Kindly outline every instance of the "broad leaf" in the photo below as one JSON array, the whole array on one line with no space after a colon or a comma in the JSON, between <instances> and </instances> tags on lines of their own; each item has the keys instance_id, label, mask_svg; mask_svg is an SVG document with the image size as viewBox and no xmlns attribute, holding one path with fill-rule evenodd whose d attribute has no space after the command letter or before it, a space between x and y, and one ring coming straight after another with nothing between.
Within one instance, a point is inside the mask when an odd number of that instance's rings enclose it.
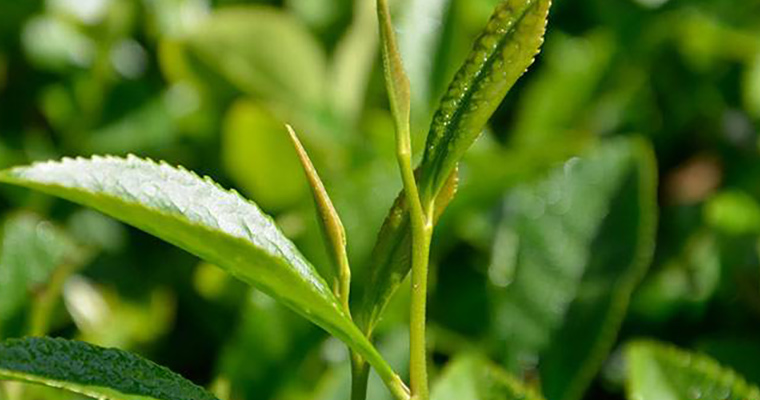
<instances>
[{"instance_id":1,"label":"broad leaf","mask_svg":"<svg viewBox=\"0 0 760 400\"><path fill-rule=\"evenodd\" d=\"M503 221L494 248L500 252L490 266L489 276L494 284L494 337L510 371L522 375L534 368L537 360L544 393L549 399L579 399L611 348L627 308L632 291L648 268L653 251L656 222L656 168L652 151L644 141L633 139L618 139L607 143L586 157L573 159L543 182L516 189L505 200Z\"/></svg>"},{"instance_id":2,"label":"broad leaf","mask_svg":"<svg viewBox=\"0 0 760 400\"><path fill-rule=\"evenodd\" d=\"M324 85L326 72L325 57L319 44L306 28L290 16L274 8L258 6L235 6L217 10L201 23L187 36L185 43L193 56L202 62L204 66L222 77L241 91L292 107L318 106L324 95Z\"/></svg>"},{"instance_id":3,"label":"broad leaf","mask_svg":"<svg viewBox=\"0 0 760 400\"><path fill-rule=\"evenodd\" d=\"M689 399L712 400L760 400L760 389L747 383L743 378L733 371L723 367L711 358L698 354L687 352L665 344L647 341L631 343L627 349L627 386L628 398L632 400L680 400Z\"/></svg>"},{"instance_id":4,"label":"broad leaf","mask_svg":"<svg viewBox=\"0 0 760 400\"><path fill-rule=\"evenodd\" d=\"M434 202L439 215L451 199L450 193L438 194L458 178L456 166L466 151L480 134L489 119L509 90L532 62L543 40L550 0L506 0L499 4L485 30L477 40L470 55L451 84L433 120L418 177L423 205ZM382 228L373 252L371 271L366 293L358 317L366 331L371 331L393 294L410 270L410 243L409 222L402 195L393 206Z\"/></svg>"},{"instance_id":5,"label":"broad leaf","mask_svg":"<svg viewBox=\"0 0 760 400\"><path fill-rule=\"evenodd\" d=\"M188 171L130 156L125 159L110 157L95 157L91 159L65 159L59 162L45 162L26 167L19 167L0 173L0 181L37 190L91 207L163 239L224 269L241 280L272 296L350 345L371 362L385 379L392 379L393 374L376 351L344 312L325 281L268 217L254 204L245 200L236 193L224 190L208 178L202 179Z\"/></svg>"},{"instance_id":6,"label":"broad leaf","mask_svg":"<svg viewBox=\"0 0 760 400\"><path fill-rule=\"evenodd\" d=\"M488 120L495 111L511 88L533 62L543 40L551 0L504 0L496 8L484 31L476 41L473 49L446 92L434 117L427 140L421 170L420 186L423 200L432 201L461 158L481 133Z\"/></svg>"},{"instance_id":7,"label":"broad leaf","mask_svg":"<svg viewBox=\"0 0 760 400\"><path fill-rule=\"evenodd\" d=\"M455 359L446 368L433 388L431 398L433 400L541 400L540 396L527 389L516 379L497 366L478 356L466 355Z\"/></svg>"},{"instance_id":8,"label":"broad leaf","mask_svg":"<svg viewBox=\"0 0 760 400\"><path fill-rule=\"evenodd\" d=\"M28 338L24 339L13 339L0 343L0 379L12 380L44 385L54 387L100 399L115 400L215 400L214 396L178 375L165 368L133 354L121 350L104 348L81 342L48 338Z\"/></svg>"},{"instance_id":9,"label":"broad leaf","mask_svg":"<svg viewBox=\"0 0 760 400\"><path fill-rule=\"evenodd\" d=\"M31 213L19 213L10 216L3 224L0 249L0 293L2 297L0 304L0 335L21 334L18 329L10 330L9 321L23 313L30 301L32 291L45 285L55 270L65 264L77 264L82 262L86 254L67 234L50 223Z\"/></svg>"}]
</instances>

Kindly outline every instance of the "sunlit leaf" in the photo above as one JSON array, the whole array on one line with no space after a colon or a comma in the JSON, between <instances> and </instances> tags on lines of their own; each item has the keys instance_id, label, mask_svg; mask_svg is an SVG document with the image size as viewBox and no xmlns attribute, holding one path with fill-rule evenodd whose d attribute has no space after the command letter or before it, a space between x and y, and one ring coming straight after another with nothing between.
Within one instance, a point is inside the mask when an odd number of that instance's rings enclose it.
<instances>
[{"instance_id":1,"label":"sunlit leaf","mask_svg":"<svg viewBox=\"0 0 760 400\"><path fill-rule=\"evenodd\" d=\"M47 162L11 169L0 173L0 181L41 191L93 208L154 235L223 268L236 277L281 301L294 310L350 345L372 363L386 380L392 379L393 374L376 351L344 312L327 284L293 244L285 237L269 217L262 213L256 205L240 197L237 193L224 190L208 178L203 179L186 170L129 156L125 159L110 157L95 157L91 159L65 159L59 162Z\"/></svg>"},{"instance_id":2,"label":"sunlit leaf","mask_svg":"<svg viewBox=\"0 0 760 400\"><path fill-rule=\"evenodd\" d=\"M619 139L603 145L586 157L573 159L543 181L516 189L505 199L502 236L512 238L500 246L502 251L511 255L491 265L489 275L494 285L494 337L510 371L521 375L538 366L545 395L552 399L575 399L580 397L609 351L626 311L631 293L648 267L653 252L656 214L656 168L651 149L644 141L635 139Z\"/></svg>"},{"instance_id":3,"label":"sunlit leaf","mask_svg":"<svg viewBox=\"0 0 760 400\"><path fill-rule=\"evenodd\" d=\"M723 367L714 360L706 356L681 350L666 344L647 341L631 343L627 349L627 386L628 398L632 400L680 400L689 399L712 400L760 400L760 389L747 383L743 378L733 371Z\"/></svg>"},{"instance_id":4,"label":"sunlit leaf","mask_svg":"<svg viewBox=\"0 0 760 400\"><path fill-rule=\"evenodd\" d=\"M454 359L446 368L434 386L431 395L431 400L541 400L540 396L525 388L518 380L511 376L500 368L481 357L473 355L465 355Z\"/></svg>"},{"instance_id":5,"label":"sunlit leaf","mask_svg":"<svg viewBox=\"0 0 760 400\"><path fill-rule=\"evenodd\" d=\"M344 226L317 171L292 127L287 126L291 140L301 163L312 193L319 223L325 240L328 253L332 258L334 269L334 276L338 278L335 291L348 307L350 283L350 272L346 247L347 240Z\"/></svg>"},{"instance_id":6,"label":"sunlit leaf","mask_svg":"<svg viewBox=\"0 0 760 400\"><path fill-rule=\"evenodd\" d=\"M100 399L113 400L215 400L214 396L178 375L143 358L121 350L104 348L81 342L47 338L29 338L25 339L13 339L0 343L0 379L13 380L55 387Z\"/></svg>"},{"instance_id":7,"label":"sunlit leaf","mask_svg":"<svg viewBox=\"0 0 760 400\"><path fill-rule=\"evenodd\" d=\"M458 174L455 170L458 162L483 129L487 121L506 95L508 91L532 62L542 42L550 0L505 0L498 6L484 32L477 40L470 56L456 76L442 102L432 124L419 174L420 195L424 204L433 201L447 204L449 200L437 199L438 193ZM372 257L373 262L366 294L360 310L360 320L366 329L370 331L380 316L388 301L410 270L410 243L409 222L403 198L399 198L393 206L380 232ZM439 204L435 207L440 210L445 208L445 204Z\"/></svg>"},{"instance_id":8,"label":"sunlit leaf","mask_svg":"<svg viewBox=\"0 0 760 400\"><path fill-rule=\"evenodd\" d=\"M423 200L432 201L464 154L481 133L488 120L500 104L509 90L532 63L542 43L551 0L505 0L499 4L485 29L476 42L468 58L455 77L435 114L427 140L424 157L422 162L420 183Z\"/></svg>"}]
</instances>

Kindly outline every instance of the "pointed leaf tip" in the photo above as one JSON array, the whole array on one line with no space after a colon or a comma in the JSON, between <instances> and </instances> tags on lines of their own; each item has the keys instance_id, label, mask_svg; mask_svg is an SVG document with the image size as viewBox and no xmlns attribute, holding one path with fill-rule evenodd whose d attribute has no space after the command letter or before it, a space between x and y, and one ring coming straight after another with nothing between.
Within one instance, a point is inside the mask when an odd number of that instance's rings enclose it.
<instances>
[{"instance_id":1,"label":"pointed leaf tip","mask_svg":"<svg viewBox=\"0 0 760 400\"><path fill-rule=\"evenodd\" d=\"M332 258L336 276L338 280L337 287L339 295L346 301L348 296L347 290L350 283L350 271L347 264L346 241L345 230L339 215L332 202L316 169L292 126L286 124L289 135L307 178L313 197L320 225L325 239L328 252Z\"/></svg>"}]
</instances>

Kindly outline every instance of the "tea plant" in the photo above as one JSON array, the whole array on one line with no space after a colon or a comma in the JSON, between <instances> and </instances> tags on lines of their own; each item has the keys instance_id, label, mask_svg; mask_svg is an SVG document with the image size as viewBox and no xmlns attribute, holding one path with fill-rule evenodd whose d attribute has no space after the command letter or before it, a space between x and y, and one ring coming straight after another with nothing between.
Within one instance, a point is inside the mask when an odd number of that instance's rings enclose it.
<instances>
[{"instance_id":1,"label":"tea plant","mask_svg":"<svg viewBox=\"0 0 760 400\"><path fill-rule=\"evenodd\" d=\"M430 356L426 330L430 248L436 222L456 195L460 178L458 165L511 88L532 63L542 43L551 0L505 0L500 3L445 93L433 118L419 166L412 167L411 90L396 39L387 0L376 1L385 82L395 130L395 154L403 188L379 232L362 298L351 301L351 269L346 247L347 237L340 215L292 126L287 129L310 186L332 269L324 277L255 203L183 168L136 157L98 156L37 163L0 172L0 182L27 188L87 206L162 239L218 267L283 304L345 343L351 352L351 400L366 399L370 369L374 370L396 400L417 400L578 399L583 395L611 348L632 293L651 263L656 222L656 166L650 146L642 139L611 139L587 157L573 160L538 184L521 186L503 201L509 215L500 222L494 252L505 261L496 266L504 289L494 295L498 304L496 314L510 330L496 334L502 367L475 353L452 359L431 392L429 381ZM205 400L217 397L174 373L128 352L62 339L32 337L0 343L0 378L45 385L103 399ZM631 399L760 399L760 391L712 360L654 342L640 341L627 346L628 394ZM411 274L409 378L408 385L373 344L373 334L389 302L407 276ZM87 255L71 243L45 251L37 271L18 263L14 241L25 241L24 231L38 224L23 216L5 230L0 272L31 275L25 278L1 276L6 281L35 281L34 273L49 278L49 265L71 265L57 273L65 278ZM32 319L32 336L46 333L50 302L42 300ZM25 287L7 285L0 308L12 309L24 301ZM58 295L62 277L52 278L47 299ZM541 359L537 368L523 366L526 360ZM279 81L267 86L277 98ZM540 382L523 372L536 369ZM517 254L498 254L507 247ZM591 295L577 297L582 288ZM616 265L614 272L600 267Z\"/></svg>"}]
</instances>

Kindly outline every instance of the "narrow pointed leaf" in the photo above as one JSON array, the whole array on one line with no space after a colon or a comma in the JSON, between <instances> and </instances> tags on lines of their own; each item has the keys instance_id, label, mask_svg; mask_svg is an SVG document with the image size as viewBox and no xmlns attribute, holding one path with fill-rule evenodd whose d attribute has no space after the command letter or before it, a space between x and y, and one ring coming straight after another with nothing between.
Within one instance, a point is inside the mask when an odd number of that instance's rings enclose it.
<instances>
[{"instance_id":1,"label":"narrow pointed leaf","mask_svg":"<svg viewBox=\"0 0 760 400\"><path fill-rule=\"evenodd\" d=\"M474 48L448 88L434 117L427 139L424 157L421 166L421 195L424 201L432 201L456 165L481 133L488 120L511 88L533 62L543 40L551 0L504 0L496 8L485 29L475 43Z\"/></svg>"},{"instance_id":2,"label":"narrow pointed leaf","mask_svg":"<svg viewBox=\"0 0 760 400\"><path fill-rule=\"evenodd\" d=\"M435 114L427 140L423 161L418 170L418 179L423 206L428 206L431 201L435 202L436 213L440 215L455 191L439 197L439 193L446 187L456 187L457 174L455 170L460 159L480 134L488 120L516 81L532 63L542 43L551 0L504 0L498 5L485 30L477 40L470 55L455 77ZM387 303L410 270L410 226L403 198L399 197L392 207L379 234L372 256L372 270L369 276L368 288L359 311L359 319L365 331L371 332Z\"/></svg>"},{"instance_id":3,"label":"narrow pointed leaf","mask_svg":"<svg viewBox=\"0 0 760 400\"><path fill-rule=\"evenodd\" d=\"M214 396L198 386L165 368L133 354L121 350L98 347L87 343L61 339L43 338L28 338L24 339L13 339L0 343L0 379L19 381L59 388L95 398L109 400L215 400Z\"/></svg>"},{"instance_id":4,"label":"narrow pointed leaf","mask_svg":"<svg viewBox=\"0 0 760 400\"><path fill-rule=\"evenodd\" d=\"M716 361L706 356L681 350L666 344L648 341L639 341L629 345L626 352L628 373L627 380L628 398L632 400L678 400L689 399L712 400L760 400L760 389L748 383L734 371L722 366Z\"/></svg>"},{"instance_id":5,"label":"narrow pointed leaf","mask_svg":"<svg viewBox=\"0 0 760 400\"><path fill-rule=\"evenodd\" d=\"M346 236L344 227L340 218L314 166L292 127L287 125L288 132L308 180L314 200L319 218L320 226L326 241L328 253L333 258L333 265L336 269L333 274L342 281L344 277L350 280L350 272L348 269L346 247Z\"/></svg>"},{"instance_id":6,"label":"narrow pointed leaf","mask_svg":"<svg viewBox=\"0 0 760 400\"><path fill-rule=\"evenodd\" d=\"M482 357L474 355L465 355L454 359L446 368L433 388L431 399L436 400L541 400L540 396L527 389L516 379L498 367Z\"/></svg>"},{"instance_id":7,"label":"narrow pointed leaf","mask_svg":"<svg viewBox=\"0 0 760 400\"><path fill-rule=\"evenodd\" d=\"M239 279L263 291L347 343L369 360L385 378L390 379L393 375L390 369L344 312L329 287L312 266L266 215L253 203L245 200L235 192L224 190L208 178L203 179L186 170L129 156L125 159L110 157L95 157L91 159L64 159L59 162L44 162L0 172L0 181L26 187L63 198L93 208L156 236L224 269Z\"/></svg>"},{"instance_id":8,"label":"narrow pointed leaf","mask_svg":"<svg viewBox=\"0 0 760 400\"><path fill-rule=\"evenodd\" d=\"M407 134L402 139L410 146L409 129L411 102L410 83L405 71L393 28L390 12L387 0L377 0L377 5L382 53L385 75L386 85L391 107L392 114L395 120L397 135Z\"/></svg>"}]
</instances>

